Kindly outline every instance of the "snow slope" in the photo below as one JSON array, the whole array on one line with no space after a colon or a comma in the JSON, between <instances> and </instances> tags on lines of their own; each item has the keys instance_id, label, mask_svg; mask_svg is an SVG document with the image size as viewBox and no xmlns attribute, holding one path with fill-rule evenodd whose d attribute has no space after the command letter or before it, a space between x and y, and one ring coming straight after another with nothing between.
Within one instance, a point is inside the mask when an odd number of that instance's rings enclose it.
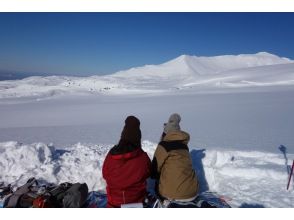
<instances>
[{"instance_id":1,"label":"snow slope","mask_svg":"<svg viewBox=\"0 0 294 220\"><path fill-rule=\"evenodd\" d=\"M222 195L232 207L294 207L294 180L290 191L286 191L287 177L287 168L283 155L253 151L231 151L201 150L192 149L191 154L193 164L201 184L201 191L206 190L216 191ZM105 182L102 177L101 171L104 159L111 145L84 145L79 143L66 149L57 149L53 146L42 143L35 143L27 145L14 142L2 142L0 145L0 165L1 171L0 182L11 183L15 186L23 185L30 177L34 176L44 183L79 182L87 182L90 191L100 190L105 191ZM148 141L143 141L142 146L152 160L156 144ZM287 156L294 158L293 154Z\"/></svg>"},{"instance_id":2,"label":"snow slope","mask_svg":"<svg viewBox=\"0 0 294 220\"><path fill-rule=\"evenodd\" d=\"M30 77L22 80L10 81L0 81L0 98L31 97L49 97L61 94L75 93L106 94L147 94L170 93L171 90L175 90L212 91L217 89L232 88L256 87L283 86L288 85L293 86L294 82L294 61L286 58L282 58L265 52L261 52L256 54L236 55L228 55L212 57L202 57L183 55L175 59L159 65L148 65L118 72L111 75L103 76L79 77L63 77L59 76L43 77Z\"/></svg>"}]
</instances>

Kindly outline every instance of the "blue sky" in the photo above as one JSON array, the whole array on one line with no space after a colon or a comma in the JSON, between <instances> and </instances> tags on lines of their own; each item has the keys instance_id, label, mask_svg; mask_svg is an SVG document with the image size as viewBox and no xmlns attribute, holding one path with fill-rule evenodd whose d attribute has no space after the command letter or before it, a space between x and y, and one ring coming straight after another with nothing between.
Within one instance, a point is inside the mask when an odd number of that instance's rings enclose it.
<instances>
[{"instance_id":1,"label":"blue sky","mask_svg":"<svg viewBox=\"0 0 294 220\"><path fill-rule=\"evenodd\" d=\"M0 70L24 72L75 75L110 74L117 71L147 64L160 64L183 54L202 56L211 56L229 54L256 53L264 50L277 55L294 59L294 13L0 13Z\"/></svg>"}]
</instances>

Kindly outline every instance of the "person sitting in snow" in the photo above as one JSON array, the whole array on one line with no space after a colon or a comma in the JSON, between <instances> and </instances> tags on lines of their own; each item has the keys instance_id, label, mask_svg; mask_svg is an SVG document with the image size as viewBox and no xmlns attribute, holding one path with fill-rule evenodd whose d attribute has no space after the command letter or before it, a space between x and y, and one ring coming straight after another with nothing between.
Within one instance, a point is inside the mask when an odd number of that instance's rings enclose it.
<instances>
[{"instance_id":1,"label":"person sitting in snow","mask_svg":"<svg viewBox=\"0 0 294 220\"><path fill-rule=\"evenodd\" d=\"M106 181L107 203L107 207L121 207L122 204L135 203L140 203L144 201L146 195L147 179L150 175L151 171L151 162L146 152L143 151L141 147L141 139L140 120L133 116L128 116L126 119L119 143L110 150L105 158L102 170L103 177Z\"/></svg>"},{"instance_id":2,"label":"person sitting in snow","mask_svg":"<svg viewBox=\"0 0 294 220\"><path fill-rule=\"evenodd\" d=\"M198 194L199 186L196 174L192 166L192 161L187 144L188 144L190 137L187 132L181 131L179 123L181 119L180 115L175 113L171 115L168 122L164 124L164 129L161 140L156 149L153 157L152 164L151 178L156 180L156 191L159 197L163 200L169 200L186 202L194 200Z\"/></svg>"}]
</instances>

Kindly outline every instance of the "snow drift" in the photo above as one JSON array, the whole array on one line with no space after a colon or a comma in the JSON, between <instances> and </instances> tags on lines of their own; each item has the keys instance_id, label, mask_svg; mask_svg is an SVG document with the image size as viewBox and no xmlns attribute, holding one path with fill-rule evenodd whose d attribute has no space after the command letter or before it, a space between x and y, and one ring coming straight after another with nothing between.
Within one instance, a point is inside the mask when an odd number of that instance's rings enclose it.
<instances>
[{"instance_id":1,"label":"snow drift","mask_svg":"<svg viewBox=\"0 0 294 220\"><path fill-rule=\"evenodd\" d=\"M238 151L194 149L190 151L193 162L193 166L198 176L201 186L200 191L210 190L218 192L226 199L228 203L234 207L293 207L294 196L293 183L291 187L292 191L287 191L286 186L288 174L284 156L281 154L277 154L254 151ZM102 177L101 170L105 156L112 145L94 145L78 143L66 149L57 149L53 146L42 143L27 144L23 144L15 142L2 142L0 145L0 164L1 172L0 181L7 183L13 183L15 187L24 184L30 177L34 176L44 183L59 183L68 181L73 182L87 182L90 191L99 190L105 190L105 183ZM142 145L144 149L148 154L151 159L157 144L148 141L143 141ZM288 156L293 158L294 155L290 154Z\"/></svg>"}]
</instances>

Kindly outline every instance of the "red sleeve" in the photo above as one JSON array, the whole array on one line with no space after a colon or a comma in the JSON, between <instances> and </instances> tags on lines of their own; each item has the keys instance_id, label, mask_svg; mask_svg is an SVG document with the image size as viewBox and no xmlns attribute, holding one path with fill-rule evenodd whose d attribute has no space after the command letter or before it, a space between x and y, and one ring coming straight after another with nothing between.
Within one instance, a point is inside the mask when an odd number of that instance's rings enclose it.
<instances>
[{"instance_id":1,"label":"red sleeve","mask_svg":"<svg viewBox=\"0 0 294 220\"><path fill-rule=\"evenodd\" d=\"M105 180L106 180L109 174L108 169L109 171L109 153L108 153L104 161L102 169L102 175Z\"/></svg>"}]
</instances>

